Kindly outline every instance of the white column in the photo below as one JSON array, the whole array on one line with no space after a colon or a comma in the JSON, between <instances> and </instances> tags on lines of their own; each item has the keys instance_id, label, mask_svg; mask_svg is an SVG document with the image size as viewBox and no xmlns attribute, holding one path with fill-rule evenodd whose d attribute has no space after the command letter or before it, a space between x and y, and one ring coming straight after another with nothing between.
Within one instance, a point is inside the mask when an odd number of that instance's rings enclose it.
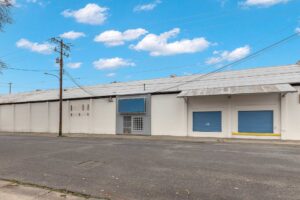
<instances>
[{"instance_id":1,"label":"white column","mask_svg":"<svg viewBox=\"0 0 300 200\"><path fill-rule=\"evenodd\" d=\"M27 116L29 120L28 121L28 131L29 133L32 132L33 128L32 127L32 122L31 124L32 120L32 116L31 111L32 113L31 108L31 103L28 103L28 116Z\"/></svg>"},{"instance_id":2,"label":"white column","mask_svg":"<svg viewBox=\"0 0 300 200\"><path fill-rule=\"evenodd\" d=\"M227 130L226 137L231 138L232 136L232 119L233 121L232 116L232 96L228 96L228 100L227 113L227 128L228 126Z\"/></svg>"},{"instance_id":3,"label":"white column","mask_svg":"<svg viewBox=\"0 0 300 200\"><path fill-rule=\"evenodd\" d=\"M68 99L67 104L67 113L66 114L67 118L66 116L67 122L64 123L63 121L63 125L66 125L66 129L65 129L67 133L70 133L71 128L69 127L71 126L70 119L70 102Z\"/></svg>"},{"instance_id":4,"label":"white column","mask_svg":"<svg viewBox=\"0 0 300 200\"><path fill-rule=\"evenodd\" d=\"M188 107L189 103L189 98L188 97L184 97L185 104L185 108L186 122L185 121L186 125L186 136L189 136L189 105Z\"/></svg>"},{"instance_id":5,"label":"white column","mask_svg":"<svg viewBox=\"0 0 300 200\"><path fill-rule=\"evenodd\" d=\"M286 135L288 131L287 123L288 119L288 108L286 95L289 95L287 94L281 94L280 97L280 114L279 112L280 118L280 123L281 139L286 139Z\"/></svg>"},{"instance_id":6,"label":"white column","mask_svg":"<svg viewBox=\"0 0 300 200\"><path fill-rule=\"evenodd\" d=\"M13 125L12 132L16 132L15 131L16 117L14 116L16 115L15 108L16 104L13 104Z\"/></svg>"},{"instance_id":7,"label":"white column","mask_svg":"<svg viewBox=\"0 0 300 200\"><path fill-rule=\"evenodd\" d=\"M47 107L47 131L45 132L50 133L50 129L49 126L50 128L49 122L50 124L49 119L50 118L49 115L50 115L49 110L49 102L47 101L45 106Z\"/></svg>"},{"instance_id":8,"label":"white column","mask_svg":"<svg viewBox=\"0 0 300 200\"><path fill-rule=\"evenodd\" d=\"M90 99L89 104L89 109L88 113L89 111L88 122L88 129L89 133L94 133L94 118L93 103L93 99Z\"/></svg>"}]
</instances>

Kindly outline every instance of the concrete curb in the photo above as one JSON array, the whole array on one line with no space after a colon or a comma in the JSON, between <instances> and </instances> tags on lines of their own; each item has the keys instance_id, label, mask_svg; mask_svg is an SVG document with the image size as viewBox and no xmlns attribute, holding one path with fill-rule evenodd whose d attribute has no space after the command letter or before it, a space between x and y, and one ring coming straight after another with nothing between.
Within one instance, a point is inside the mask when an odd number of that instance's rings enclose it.
<instances>
[{"instance_id":1,"label":"concrete curb","mask_svg":"<svg viewBox=\"0 0 300 200\"><path fill-rule=\"evenodd\" d=\"M279 140L265 139L262 140L258 139L248 139L226 138L215 138L191 137L169 136L149 136L127 135L119 135L97 134L80 134L76 133L74 134L64 134L63 137L66 138L86 138L111 139L115 139L124 140L122 139L131 140L139 140L162 141L179 141L183 142L206 143L235 143L262 144L285 145L291 145L300 146L300 141ZM43 137L58 137L57 134L49 133L0 133L0 136L22 136Z\"/></svg>"}]
</instances>

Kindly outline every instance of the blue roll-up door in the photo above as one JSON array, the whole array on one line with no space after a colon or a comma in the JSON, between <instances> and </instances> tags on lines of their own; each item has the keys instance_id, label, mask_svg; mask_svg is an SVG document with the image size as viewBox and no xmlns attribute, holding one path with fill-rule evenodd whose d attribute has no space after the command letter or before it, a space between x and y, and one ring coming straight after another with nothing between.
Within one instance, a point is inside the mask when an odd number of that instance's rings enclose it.
<instances>
[{"instance_id":1,"label":"blue roll-up door","mask_svg":"<svg viewBox=\"0 0 300 200\"><path fill-rule=\"evenodd\" d=\"M222 132L222 123L221 111L214 111L212 112L193 112L193 131L202 132Z\"/></svg>"},{"instance_id":2,"label":"blue roll-up door","mask_svg":"<svg viewBox=\"0 0 300 200\"><path fill-rule=\"evenodd\" d=\"M273 111L269 110L264 110L266 111L239 111L238 114L238 131L240 132L253 133L273 133Z\"/></svg>"}]
</instances>

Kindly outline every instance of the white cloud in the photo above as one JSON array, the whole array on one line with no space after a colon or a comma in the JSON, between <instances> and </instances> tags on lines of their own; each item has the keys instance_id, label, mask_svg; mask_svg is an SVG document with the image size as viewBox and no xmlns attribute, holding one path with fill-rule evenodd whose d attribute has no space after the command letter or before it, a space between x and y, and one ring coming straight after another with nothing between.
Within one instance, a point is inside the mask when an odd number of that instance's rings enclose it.
<instances>
[{"instance_id":1,"label":"white cloud","mask_svg":"<svg viewBox=\"0 0 300 200\"><path fill-rule=\"evenodd\" d=\"M297 27L295 30L295 32L300 34L300 27Z\"/></svg>"},{"instance_id":2,"label":"white cloud","mask_svg":"<svg viewBox=\"0 0 300 200\"><path fill-rule=\"evenodd\" d=\"M18 48L22 48L27 49L33 52L44 54L51 54L52 52L53 46L51 44L44 42L46 43L40 43L32 42L26 39L23 38L18 41L17 42L16 44Z\"/></svg>"},{"instance_id":3,"label":"white cloud","mask_svg":"<svg viewBox=\"0 0 300 200\"><path fill-rule=\"evenodd\" d=\"M109 73L105 75L107 76L105 77L112 77L116 76L116 73Z\"/></svg>"},{"instance_id":4,"label":"white cloud","mask_svg":"<svg viewBox=\"0 0 300 200\"><path fill-rule=\"evenodd\" d=\"M156 7L158 7L156 6L162 2L160 0L156 0L152 2L147 4L143 4L135 6L134 11L137 12L144 11L148 11L152 10Z\"/></svg>"},{"instance_id":5,"label":"white cloud","mask_svg":"<svg viewBox=\"0 0 300 200\"><path fill-rule=\"evenodd\" d=\"M176 36L180 33L180 29L179 28L175 28L167 32L165 32L159 35L151 34L146 35L138 44L129 46L133 49L137 51L149 51L151 56L164 56L180 54L193 53L202 51L208 48L211 44L211 43L204 38L202 37L191 39L184 39L168 43L169 39Z\"/></svg>"},{"instance_id":6,"label":"white cloud","mask_svg":"<svg viewBox=\"0 0 300 200\"><path fill-rule=\"evenodd\" d=\"M75 62L73 63L67 63L67 67L71 68L72 69L77 69L81 67L82 63L80 62Z\"/></svg>"},{"instance_id":7,"label":"white cloud","mask_svg":"<svg viewBox=\"0 0 300 200\"><path fill-rule=\"evenodd\" d=\"M251 51L251 49L249 45L245 45L245 46L237 48L232 51L224 51L218 52L220 51L214 51L213 54L217 56L213 57L212 57L206 60L206 64L216 64L221 62L228 61L230 62L238 60L243 58L249 55Z\"/></svg>"},{"instance_id":8,"label":"white cloud","mask_svg":"<svg viewBox=\"0 0 300 200\"><path fill-rule=\"evenodd\" d=\"M192 75L192 73L188 72L183 72L183 75L188 76Z\"/></svg>"},{"instance_id":9,"label":"white cloud","mask_svg":"<svg viewBox=\"0 0 300 200\"><path fill-rule=\"evenodd\" d=\"M282 3L286 3L291 0L246 0L242 2L241 1L241 5L247 7L253 6L264 7L268 7L278 4Z\"/></svg>"},{"instance_id":10,"label":"white cloud","mask_svg":"<svg viewBox=\"0 0 300 200\"><path fill-rule=\"evenodd\" d=\"M219 0L219 2L221 5L221 7L224 7L226 4L228 0Z\"/></svg>"},{"instance_id":11,"label":"white cloud","mask_svg":"<svg viewBox=\"0 0 300 200\"><path fill-rule=\"evenodd\" d=\"M26 0L26 2L31 3L37 3L39 1L37 0Z\"/></svg>"},{"instance_id":12,"label":"white cloud","mask_svg":"<svg viewBox=\"0 0 300 200\"><path fill-rule=\"evenodd\" d=\"M38 0L26 0L27 3L31 3L38 4L42 6L43 4L43 2Z\"/></svg>"},{"instance_id":13,"label":"white cloud","mask_svg":"<svg viewBox=\"0 0 300 200\"><path fill-rule=\"evenodd\" d=\"M102 7L96 4L90 3L89 5L88 3L85 7L78 10L71 10L69 9L62 12L62 15L65 17L74 17L77 22L86 24L95 25L100 25L104 23L107 18L107 14L108 8L104 7Z\"/></svg>"},{"instance_id":14,"label":"white cloud","mask_svg":"<svg viewBox=\"0 0 300 200\"><path fill-rule=\"evenodd\" d=\"M124 58L114 57L116 58L100 59L98 60L93 62L93 64L95 68L100 70L105 69L113 69L121 67L130 66L135 66L135 63L132 62L128 60L122 59Z\"/></svg>"},{"instance_id":15,"label":"white cloud","mask_svg":"<svg viewBox=\"0 0 300 200\"><path fill-rule=\"evenodd\" d=\"M118 31L114 30L109 30L102 33L96 36L94 39L95 42L101 42L108 46L117 46L122 45L127 41L131 41L137 39L141 36L146 34L147 32L146 30L141 28L136 28L138 29L130 29L123 32Z\"/></svg>"},{"instance_id":16,"label":"white cloud","mask_svg":"<svg viewBox=\"0 0 300 200\"><path fill-rule=\"evenodd\" d=\"M73 40L77 39L81 37L85 37L86 35L82 32L68 31L70 32L66 32L60 35L60 37L67 39Z\"/></svg>"}]
</instances>

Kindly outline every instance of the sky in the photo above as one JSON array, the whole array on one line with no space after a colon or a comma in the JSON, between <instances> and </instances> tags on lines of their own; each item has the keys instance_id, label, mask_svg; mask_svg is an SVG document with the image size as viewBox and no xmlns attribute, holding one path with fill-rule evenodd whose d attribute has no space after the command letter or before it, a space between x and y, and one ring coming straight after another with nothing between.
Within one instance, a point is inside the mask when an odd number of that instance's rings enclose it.
<instances>
[{"instance_id":1,"label":"sky","mask_svg":"<svg viewBox=\"0 0 300 200\"><path fill-rule=\"evenodd\" d=\"M65 58L65 69L82 85L92 85L117 81L124 82L136 80L166 77L173 75L181 76L199 73L207 73L227 64L243 58L259 50L300 30L300 0L169 0L41 0L14 0L12 10L13 24L6 25L4 32L0 32L0 58L11 68L26 69L39 71L22 71L10 69L3 69L0 78L0 94L8 94L8 83L12 81L12 92L30 91L38 89L45 89L58 88L58 79L54 77L43 73L57 74L58 66L54 63L59 54L53 51L55 44L51 43L50 38L55 37L61 37L67 43L72 45L69 58ZM258 67L293 64L300 60L300 37L295 38L250 60L237 65L232 66L227 70L233 70ZM65 76L64 81L64 87L74 87L74 83Z\"/></svg>"}]
</instances>

